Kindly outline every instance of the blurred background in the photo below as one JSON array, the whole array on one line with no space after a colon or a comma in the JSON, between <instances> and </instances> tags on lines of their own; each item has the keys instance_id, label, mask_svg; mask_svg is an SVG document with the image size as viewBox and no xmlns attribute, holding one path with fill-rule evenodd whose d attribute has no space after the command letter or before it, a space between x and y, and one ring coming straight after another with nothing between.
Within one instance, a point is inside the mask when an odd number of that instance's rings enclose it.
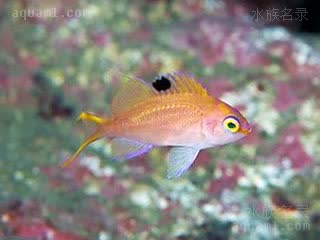
<instances>
[{"instance_id":1,"label":"blurred background","mask_svg":"<svg viewBox=\"0 0 320 240\"><path fill-rule=\"evenodd\" d=\"M314 1L294 1L170 0L143 0L139 1L119 0L33 0L1 1L0 2L0 239L72 240L95 239L100 240L123 239L175 239L179 240L270 239L319 239L320 231L320 57L320 16ZM210 94L220 98L241 110L254 127L252 134L239 142L203 151L187 174L176 180L166 180L166 148L156 149L129 162L111 162L109 148L103 140L92 144L69 169L60 170L58 164L75 151L82 139L92 131L92 125L75 121L80 111L90 111L107 116L113 94L119 84L115 70L120 68L123 73L140 77L150 82L159 73L181 70L191 73L204 83Z\"/></svg>"}]
</instances>

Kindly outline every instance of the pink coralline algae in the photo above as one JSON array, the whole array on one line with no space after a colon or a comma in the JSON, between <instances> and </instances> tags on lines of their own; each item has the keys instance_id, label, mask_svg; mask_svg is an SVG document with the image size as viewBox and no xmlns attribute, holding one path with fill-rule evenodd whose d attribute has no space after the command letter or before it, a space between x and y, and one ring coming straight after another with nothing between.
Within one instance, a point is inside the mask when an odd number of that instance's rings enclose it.
<instances>
[{"instance_id":1,"label":"pink coralline algae","mask_svg":"<svg viewBox=\"0 0 320 240\"><path fill-rule=\"evenodd\" d=\"M218 162L217 167L218 171L221 171L221 176L217 179L212 180L209 185L208 188L208 193L214 195L220 195L224 189L233 189L237 184L239 178L243 176L244 176L244 172L241 168L239 164L234 164L230 166L229 166L222 162Z\"/></svg>"},{"instance_id":2,"label":"pink coralline algae","mask_svg":"<svg viewBox=\"0 0 320 240\"><path fill-rule=\"evenodd\" d=\"M302 99L299 98L299 96L297 96L298 89L295 88L297 87L293 85L285 82L280 82L276 83L276 100L274 104L274 107L279 111L285 111L289 109L291 107L297 106L301 101Z\"/></svg>"},{"instance_id":3,"label":"pink coralline algae","mask_svg":"<svg viewBox=\"0 0 320 240\"><path fill-rule=\"evenodd\" d=\"M238 67L244 67L260 65L268 65L270 62L265 52L259 49L254 40L250 37L256 30L250 23L236 24L232 24L230 21L221 19L202 19L190 24L197 28L199 31L192 32L188 31L182 32L178 32L175 38L174 45L179 48L187 49L193 53L200 61L204 66L213 66L220 62L227 61L228 57L232 57L234 65Z\"/></svg>"},{"instance_id":4,"label":"pink coralline algae","mask_svg":"<svg viewBox=\"0 0 320 240\"><path fill-rule=\"evenodd\" d=\"M313 48L301 41L297 40L284 30L274 29L273 31L261 28L253 23L239 19L236 22L234 18L221 17L223 18L206 18L191 22L175 33L174 37L173 46L180 49L184 49L190 51L203 65L212 67L221 62L227 62L237 68L255 67L266 67L270 66L272 57L279 57L280 64L285 72L292 78L301 78L305 79L319 77L320 69L320 55L311 49ZM198 29L196 31L189 31L190 27Z\"/></svg>"},{"instance_id":5,"label":"pink coralline algae","mask_svg":"<svg viewBox=\"0 0 320 240\"><path fill-rule=\"evenodd\" d=\"M285 165L285 161L289 161L290 165L292 169L298 170L311 165L313 162L312 158L308 154L304 149L300 140L300 138L302 131L302 127L298 125L294 124L285 129L282 133L280 138L278 142L275 146L273 150L274 155L278 157L278 162Z\"/></svg>"},{"instance_id":6,"label":"pink coralline algae","mask_svg":"<svg viewBox=\"0 0 320 240\"><path fill-rule=\"evenodd\" d=\"M63 240L84 240L84 238L78 236L73 234L60 231L57 230L48 225L47 223L43 222L39 222L37 223L28 223L19 225L15 230L17 235L24 238L42 239Z\"/></svg>"},{"instance_id":7,"label":"pink coralline algae","mask_svg":"<svg viewBox=\"0 0 320 240\"><path fill-rule=\"evenodd\" d=\"M109 42L110 41L110 37L108 33L104 32L96 32L92 34L91 38L93 42L94 42L97 47L105 47Z\"/></svg>"},{"instance_id":8,"label":"pink coralline algae","mask_svg":"<svg viewBox=\"0 0 320 240\"><path fill-rule=\"evenodd\" d=\"M206 86L208 93L211 95L219 98L220 97L225 93L230 92L235 90L234 85L230 80L225 77L218 77L220 78L211 79L207 81Z\"/></svg>"},{"instance_id":9,"label":"pink coralline algae","mask_svg":"<svg viewBox=\"0 0 320 240\"><path fill-rule=\"evenodd\" d=\"M6 224L7 230L11 232L14 236L18 236L22 238L39 239L65 240L83 240L86 239L76 234L64 231L59 230L52 224L43 217L41 217L40 208L39 204L35 202L27 202L13 201L8 204L8 208L6 212L2 212L0 208L1 218L2 222Z\"/></svg>"},{"instance_id":10,"label":"pink coralline algae","mask_svg":"<svg viewBox=\"0 0 320 240\"><path fill-rule=\"evenodd\" d=\"M282 40L272 40L266 45L266 49L271 55L279 58L281 62L280 63L285 71L286 71L291 78L311 79L319 76L320 72L320 55L309 46L299 40L295 40L293 37L289 36Z\"/></svg>"}]
</instances>

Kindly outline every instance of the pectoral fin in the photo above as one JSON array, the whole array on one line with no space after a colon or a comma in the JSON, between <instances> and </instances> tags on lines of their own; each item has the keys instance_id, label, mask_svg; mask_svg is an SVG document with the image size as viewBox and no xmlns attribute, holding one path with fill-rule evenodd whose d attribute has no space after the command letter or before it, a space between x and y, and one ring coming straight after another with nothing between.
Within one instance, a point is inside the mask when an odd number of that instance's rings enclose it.
<instances>
[{"instance_id":1,"label":"pectoral fin","mask_svg":"<svg viewBox=\"0 0 320 240\"><path fill-rule=\"evenodd\" d=\"M169 152L169 157L168 170L167 177L168 179L180 177L192 164L197 156L199 152L199 150L195 148L189 147L173 147Z\"/></svg>"},{"instance_id":2,"label":"pectoral fin","mask_svg":"<svg viewBox=\"0 0 320 240\"><path fill-rule=\"evenodd\" d=\"M147 144L141 143L136 141L123 138L115 138L111 140L111 151L114 159L118 160L119 159L130 159L145 153L151 150L153 146L151 144Z\"/></svg>"}]
</instances>

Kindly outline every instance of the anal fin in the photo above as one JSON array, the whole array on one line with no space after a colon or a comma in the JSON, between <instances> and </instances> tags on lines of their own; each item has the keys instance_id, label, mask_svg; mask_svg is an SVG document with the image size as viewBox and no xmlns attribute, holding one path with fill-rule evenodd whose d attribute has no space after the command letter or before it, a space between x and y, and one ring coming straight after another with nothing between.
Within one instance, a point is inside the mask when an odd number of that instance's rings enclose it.
<instances>
[{"instance_id":1,"label":"anal fin","mask_svg":"<svg viewBox=\"0 0 320 240\"><path fill-rule=\"evenodd\" d=\"M115 138L110 141L111 145L111 151L114 159L118 160L119 159L130 159L145 153L149 151L154 147L152 146L154 145L141 143L136 141L124 138Z\"/></svg>"}]
</instances>

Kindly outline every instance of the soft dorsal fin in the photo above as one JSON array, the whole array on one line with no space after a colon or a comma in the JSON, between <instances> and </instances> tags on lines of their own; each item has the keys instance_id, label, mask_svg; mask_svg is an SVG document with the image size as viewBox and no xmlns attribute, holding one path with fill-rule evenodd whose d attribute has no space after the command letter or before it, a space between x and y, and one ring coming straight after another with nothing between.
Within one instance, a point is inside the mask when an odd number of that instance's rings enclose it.
<instances>
[{"instance_id":1,"label":"soft dorsal fin","mask_svg":"<svg viewBox=\"0 0 320 240\"><path fill-rule=\"evenodd\" d=\"M122 79L121 84L122 84L119 90L115 96L112 101L111 109L113 114L124 112L140 102L155 95L156 94L151 87L151 86L146 83L142 80L134 77L127 76L123 74L121 74Z\"/></svg>"},{"instance_id":2,"label":"soft dorsal fin","mask_svg":"<svg viewBox=\"0 0 320 240\"><path fill-rule=\"evenodd\" d=\"M155 89L158 93L163 94L187 93L203 96L207 96L208 95L206 90L192 77L190 75L178 72L174 72L170 73L162 74L155 78L154 82L152 83L153 89Z\"/></svg>"}]
</instances>

